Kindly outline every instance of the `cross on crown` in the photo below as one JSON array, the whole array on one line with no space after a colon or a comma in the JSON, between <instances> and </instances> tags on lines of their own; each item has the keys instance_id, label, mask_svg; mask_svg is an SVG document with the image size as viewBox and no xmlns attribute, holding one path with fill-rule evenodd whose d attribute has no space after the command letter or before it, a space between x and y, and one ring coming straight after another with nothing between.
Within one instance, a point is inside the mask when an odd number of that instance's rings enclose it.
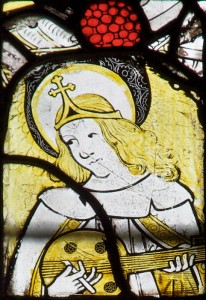
<instances>
[{"instance_id":1,"label":"cross on crown","mask_svg":"<svg viewBox=\"0 0 206 300\"><path fill-rule=\"evenodd\" d=\"M51 82L56 84L58 89L53 89L52 87L48 93L51 97L55 97L59 94L61 94L63 102L63 104L61 108L61 115L56 122L55 127L57 130L62 126L71 121L84 118L98 118L109 119L114 118L118 119L122 117L119 111L107 112L95 112L82 109L76 105L74 103L70 97L68 96L67 91L73 91L76 89L76 85L72 83L68 83L68 84L64 86L62 82L63 81L63 77L58 75L56 75L52 78Z\"/></svg>"},{"instance_id":2,"label":"cross on crown","mask_svg":"<svg viewBox=\"0 0 206 300\"><path fill-rule=\"evenodd\" d=\"M61 93L66 95L67 97L67 95L66 91L69 90L73 91L74 89L75 91L76 86L74 84L70 83L65 86L62 85L62 82L63 78L64 77L55 75L51 81L52 83L56 83L56 84L58 88L56 90L52 89L50 89L49 94L50 96L55 97L56 97L58 93Z\"/></svg>"}]
</instances>

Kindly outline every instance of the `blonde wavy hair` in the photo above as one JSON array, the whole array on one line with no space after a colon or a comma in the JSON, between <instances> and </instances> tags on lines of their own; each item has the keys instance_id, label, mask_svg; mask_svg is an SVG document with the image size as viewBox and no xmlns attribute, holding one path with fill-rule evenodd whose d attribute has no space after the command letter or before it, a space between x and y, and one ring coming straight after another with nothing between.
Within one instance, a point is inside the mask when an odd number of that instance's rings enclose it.
<instances>
[{"instance_id":1,"label":"blonde wavy hair","mask_svg":"<svg viewBox=\"0 0 206 300\"><path fill-rule=\"evenodd\" d=\"M170 158L166 155L157 151L157 140L156 135L152 132L141 128L132 122L124 118L118 119L111 119L95 118L94 121L99 125L105 140L110 145L117 155L121 163L126 166L133 175L143 175L146 171L161 177L166 181L176 181L179 177L179 171ZM59 155L56 161L56 165L78 183L84 183L90 179L91 172L80 165L74 160L68 148L62 140L58 131L57 133L56 140L59 150ZM111 112L115 110L108 101L99 95L89 94L83 94L71 100L82 109L95 112Z\"/></svg>"}]
</instances>

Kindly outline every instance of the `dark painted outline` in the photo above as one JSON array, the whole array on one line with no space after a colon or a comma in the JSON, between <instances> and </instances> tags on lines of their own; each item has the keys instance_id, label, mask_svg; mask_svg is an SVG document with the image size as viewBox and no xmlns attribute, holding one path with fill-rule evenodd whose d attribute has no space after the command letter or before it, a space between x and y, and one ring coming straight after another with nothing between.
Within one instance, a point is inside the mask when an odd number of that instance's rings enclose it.
<instances>
[{"instance_id":1,"label":"dark painted outline","mask_svg":"<svg viewBox=\"0 0 206 300\"><path fill-rule=\"evenodd\" d=\"M138 49L142 50L148 61L158 72L163 73L162 77L167 78L173 78L175 82L179 80L178 76L173 76L167 67L162 67L162 59L167 62L171 58L168 55L161 58L161 55L155 52L153 57L153 52L147 51L146 47L134 47L132 51L136 51ZM206 86L204 80L206 74L206 70L205 66L206 62L206 51L203 51L204 74L203 78L196 78L194 88L196 84L196 91L201 95L202 99L202 103L197 104L199 107L198 116L199 114L199 119L204 129L206 128L205 115L206 110L202 104L205 98ZM203 35L206 36L206 19L204 14L198 6L197 0L181 0L186 8L188 4L193 11L200 17L203 27ZM1 103L2 110L1 110L3 118L0 118L5 120L5 116L9 109L9 103L6 102L6 100L2 100ZM50 1L41 0L34 0L36 4L37 10L44 9L44 3L48 2ZM67 2L64 0L60 0L58 1L52 0L48 3L52 6L50 7L57 6L58 9L58 2L61 8L62 1ZM157 38L156 32L154 35L150 30L148 25L148 35L147 33L148 42L153 38ZM88 45L87 50L91 51L91 56L98 51L92 47ZM70 299L89 299L94 298L90 296L82 298L81 296L75 296ZM5 92L1 85L1 89L0 91L4 99L9 93ZM8 297L1 295L6 299L25 299L26 297ZM3 20L3 16L2 9L3 4L1 1L0 6L0 20ZM6 124L5 122L1 136L2 141L5 134L6 128ZM185 81L182 87L184 89L189 90L189 85ZM191 299L203 299L204 295L202 296L188 297ZM123 50L127 53L128 49L120 49L115 49L116 53L119 53ZM175 66L177 62L174 58L174 52L172 56L173 58L171 64ZM190 83L192 83L192 79L196 77L194 73L191 73L190 79ZM118 299L133 299L127 295L127 297L118 297ZM150 297L138 297L139 300L141 298L146 299L154 299ZM137 7L138 6L137 1L135 3L131 0L129 1ZM174 30L171 34L175 35L179 34ZM105 297L101 297L101 299L110 299L106 295ZM105 53L109 53L112 51L110 49L105 51ZM185 297L179 297L175 299L181 299L185 300ZM12 88L13 84L9 84L8 89ZM20 75L24 68L23 68L17 73ZM1 270L3 270L3 264L1 259ZM175 27L175 21L170 28ZM3 220L1 217L1 226L3 226ZM187 69L183 66L183 69L186 73ZM161 297L161 299L168 299L168 297ZM1 209L3 209L2 205L3 201L1 201ZM3 249L1 244L1 250L3 254ZM1 238L4 231L1 231ZM77 4L76 6L77 10L79 8ZM117 299L116 297L112 297L112 299ZM50 14L47 10L46 14ZM13 13L14 17L16 12ZM156 60L154 63L154 58ZM18 75L14 76L17 77ZM205 145L206 147L206 140ZM206 184L206 177L205 182ZM1 173L2 176L2 170Z\"/></svg>"}]
</instances>

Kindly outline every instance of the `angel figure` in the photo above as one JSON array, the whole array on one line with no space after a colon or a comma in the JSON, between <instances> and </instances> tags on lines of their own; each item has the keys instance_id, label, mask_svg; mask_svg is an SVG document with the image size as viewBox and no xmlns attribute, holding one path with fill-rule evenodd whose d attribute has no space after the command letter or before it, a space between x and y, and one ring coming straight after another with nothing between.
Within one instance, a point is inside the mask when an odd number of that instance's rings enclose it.
<instances>
[{"instance_id":1,"label":"angel figure","mask_svg":"<svg viewBox=\"0 0 206 300\"><path fill-rule=\"evenodd\" d=\"M192 194L179 181L179 171L175 165L166 163L160 153L156 153L156 146L157 140L155 134L136 125L133 117L127 116L125 112L126 108L132 110L131 98L128 87L121 83L122 79L111 70L105 80L113 84L116 77L119 85L124 85L121 92L125 97L115 94L113 98L104 94L103 82L96 82L100 73L102 77L103 67L98 66L101 71L97 72L94 65L73 63L67 70L60 69L54 72L47 77L34 98L33 109L36 115L44 111L37 119L37 126L44 136L50 143L58 154L56 165L70 177L92 193L103 207L110 219L116 235L118 239L124 246L128 255L155 253L160 250L171 251L191 246L191 237L200 235L200 231L195 213ZM84 204L76 193L68 186L59 188L51 188L41 192L38 198L38 203L30 218L24 235L19 244L10 283L10 292L15 295L24 295L30 291L30 295L34 295L38 285L40 291L38 295L47 295L51 297L66 297L77 294L112 295L119 292L114 283L111 289L106 289L107 284L102 282L104 276L97 265L91 266L90 271L86 270L87 235L88 231L93 234L95 240L95 233L103 232L103 227L95 212L88 203ZM167 293L160 289L159 280L167 280L167 287L171 294L180 295L183 290L187 294L197 294L202 284L195 261L195 255L190 253L188 247L188 253L174 255L173 259L163 255L167 262L164 267L158 268L153 259L153 268L146 258L143 270L128 274L127 279L134 294L140 296L160 296ZM75 266L71 260L61 259L62 270L47 283L42 270L48 245L55 245L50 241L57 241L59 237L64 237L68 223L75 224L71 233L80 232L85 238L85 249L81 250L83 254ZM76 243L69 244L71 252L78 251L78 238ZM47 117L42 104L45 103L46 110L54 116ZM93 81L85 73L95 73ZM174 285L174 276L179 279ZM97 290L102 285L102 292ZM52 110L53 104L57 107Z\"/></svg>"}]
</instances>

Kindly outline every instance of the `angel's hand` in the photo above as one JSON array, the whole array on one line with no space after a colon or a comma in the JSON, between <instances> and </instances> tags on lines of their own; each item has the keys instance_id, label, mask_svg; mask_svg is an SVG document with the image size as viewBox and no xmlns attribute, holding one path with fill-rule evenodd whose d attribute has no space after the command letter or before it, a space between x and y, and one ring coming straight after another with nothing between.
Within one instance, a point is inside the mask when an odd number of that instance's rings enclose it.
<instances>
[{"instance_id":1,"label":"angel's hand","mask_svg":"<svg viewBox=\"0 0 206 300\"><path fill-rule=\"evenodd\" d=\"M96 269L93 267L91 270L91 272L88 276L81 260L78 262L79 268L79 270L75 269L68 261L64 263L67 265L66 269L62 272L48 288L48 295L52 297L64 297L76 294L81 292L85 290L89 290L93 295L96 291L93 286L96 283L101 279L102 275L100 274L96 275Z\"/></svg>"},{"instance_id":2,"label":"angel's hand","mask_svg":"<svg viewBox=\"0 0 206 300\"><path fill-rule=\"evenodd\" d=\"M173 261L169 261L169 267L162 270L169 273L175 272L179 272L184 271L194 266L194 263L195 255L192 255L190 256L186 253L181 256L176 256L175 260Z\"/></svg>"}]
</instances>

